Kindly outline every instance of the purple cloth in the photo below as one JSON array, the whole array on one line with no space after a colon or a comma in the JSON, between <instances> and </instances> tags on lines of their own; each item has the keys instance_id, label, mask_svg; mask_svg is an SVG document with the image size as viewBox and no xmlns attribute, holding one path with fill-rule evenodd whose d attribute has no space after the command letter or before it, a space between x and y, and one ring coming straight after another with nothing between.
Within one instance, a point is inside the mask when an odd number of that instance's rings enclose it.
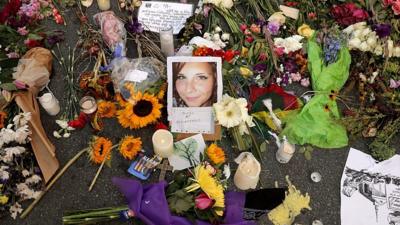
<instances>
[{"instance_id":1,"label":"purple cloth","mask_svg":"<svg viewBox=\"0 0 400 225\"><path fill-rule=\"evenodd\" d=\"M143 221L148 225L193 225L190 221L185 218L171 215L165 195L165 188L168 184L164 181L155 184L143 185L136 180L123 178L113 178L113 183L117 186L127 199L129 208L135 212L136 217ZM225 217L224 224L220 225L255 225L256 223L252 221L243 220L242 216L243 214L243 209L245 201L245 193L237 192L227 192L225 196L225 211L224 213ZM197 221L197 225L210 225L210 223L202 221Z\"/></svg>"}]
</instances>

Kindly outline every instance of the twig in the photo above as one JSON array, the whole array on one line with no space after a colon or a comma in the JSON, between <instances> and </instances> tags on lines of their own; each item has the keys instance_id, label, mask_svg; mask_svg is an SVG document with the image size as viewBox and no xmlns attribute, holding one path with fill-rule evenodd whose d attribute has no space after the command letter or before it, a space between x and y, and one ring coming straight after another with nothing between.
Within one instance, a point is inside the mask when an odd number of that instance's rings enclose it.
<instances>
[{"instance_id":1,"label":"twig","mask_svg":"<svg viewBox=\"0 0 400 225\"><path fill-rule=\"evenodd\" d=\"M107 160L109 154L111 154L111 150L117 146L118 146L118 144L113 146L112 146L110 150L106 156L104 158L95 176L92 181L88 191L90 192L93 188L101 171L104 166L104 165Z\"/></svg>"}]
</instances>

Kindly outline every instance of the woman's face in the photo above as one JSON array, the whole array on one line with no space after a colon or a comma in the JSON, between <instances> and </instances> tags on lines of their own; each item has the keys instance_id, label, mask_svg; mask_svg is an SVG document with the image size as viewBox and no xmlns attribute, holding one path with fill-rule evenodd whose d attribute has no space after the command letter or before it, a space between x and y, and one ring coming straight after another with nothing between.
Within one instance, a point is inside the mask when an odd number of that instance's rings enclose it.
<instances>
[{"instance_id":1,"label":"woman's face","mask_svg":"<svg viewBox=\"0 0 400 225\"><path fill-rule=\"evenodd\" d=\"M215 79L214 78L214 73L210 64L206 62L188 62L190 63L185 63L181 70L177 75L176 84L176 89L179 95L188 107L196 107L207 106L203 104L205 104L211 97L213 93Z\"/></svg>"}]
</instances>

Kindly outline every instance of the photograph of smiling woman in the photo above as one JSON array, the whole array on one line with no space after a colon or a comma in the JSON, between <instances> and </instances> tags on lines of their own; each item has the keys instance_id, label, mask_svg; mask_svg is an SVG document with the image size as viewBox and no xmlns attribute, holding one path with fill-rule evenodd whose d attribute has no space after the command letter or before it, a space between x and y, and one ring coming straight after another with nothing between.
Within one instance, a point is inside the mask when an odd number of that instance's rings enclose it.
<instances>
[{"instance_id":1,"label":"photograph of smiling woman","mask_svg":"<svg viewBox=\"0 0 400 225\"><path fill-rule=\"evenodd\" d=\"M217 62L176 62L172 64L173 72L173 107L211 107L213 103L217 103L217 87L218 89L217 80Z\"/></svg>"}]
</instances>

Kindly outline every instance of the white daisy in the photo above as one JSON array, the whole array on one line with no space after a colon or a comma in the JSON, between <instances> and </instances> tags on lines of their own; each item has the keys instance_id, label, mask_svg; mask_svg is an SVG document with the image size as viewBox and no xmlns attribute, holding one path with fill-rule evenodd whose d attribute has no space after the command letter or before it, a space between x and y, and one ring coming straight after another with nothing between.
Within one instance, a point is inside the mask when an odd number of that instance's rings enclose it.
<instances>
[{"instance_id":1,"label":"white daisy","mask_svg":"<svg viewBox=\"0 0 400 225\"><path fill-rule=\"evenodd\" d=\"M17 201L13 206L10 207L9 211L11 215L12 218L15 219L16 219L16 218L19 212L20 214L23 210L21 206Z\"/></svg>"},{"instance_id":2,"label":"white daisy","mask_svg":"<svg viewBox=\"0 0 400 225\"><path fill-rule=\"evenodd\" d=\"M39 183L42 179L41 177L35 174L33 175L27 179L25 181L26 184L35 184Z\"/></svg>"},{"instance_id":3,"label":"white daisy","mask_svg":"<svg viewBox=\"0 0 400 225\"><path fill-rule=\"evenodd\" d=\"M27 112L25 113L21 113L14 117L13 120L14 123L16 127L19 127L23 126L27 124L30 119L31 121L31 112Z\"/></svg>"}]
</instances>

